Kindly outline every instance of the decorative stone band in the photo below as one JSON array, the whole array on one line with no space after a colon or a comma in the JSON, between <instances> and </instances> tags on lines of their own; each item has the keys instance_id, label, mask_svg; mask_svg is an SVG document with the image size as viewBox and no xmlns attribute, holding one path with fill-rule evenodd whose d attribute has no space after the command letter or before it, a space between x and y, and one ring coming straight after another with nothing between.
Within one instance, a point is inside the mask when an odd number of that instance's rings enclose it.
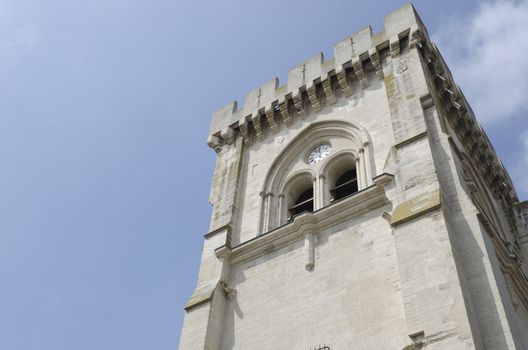
<instances>
[{"instance_id":1,"label":"decorative stone band","mask_svg":"<svg viewBox=\"0 0 528 350\"><path fill-rule=\"evenodd\" d=\"M390 203L385 193L385 185L393 180L393 175L383 174L373 178L374 184L351 196L311 213L305 213L298 216L291 222L236 246L231 248L227 244L216 249L216 255L229 261L231 266L255 259L270 252L270 250L276 250L303 239L305 240L305 249L307 253L305 268L310 271L314 266L313 240L321 231L357 217L364 213L381 207Z\"/></svg>"},{"instance_id":2,"label":"decorative stone band","mask_svg":"<svg viewBox=\"0 0 528 350\"><path fill-rule=\"evenodd\" d=\"M371 27L367 27L337 43L334 48L334 57L325 61L321 52L289 70L287 83L281 87L277 78L272 79L260 87L249 92L245 98L244 105L239 109L235 101L215 112L212 117L208 140L209 146L218 151L224 143L232 142L233 135L243 137L246 142L252 139L258 140L269 132L276 133L284 124L287 128L294 122L294 118L304 119L311 110L318 111L325 105L334 104L339 96L348 96L352 94L351 83L356 79L363 88L369 85L368 72L375 71L378 78L382 78L384 57L394 57L404 50L415 47L425 40L426 30L411 4L407 4L384 17L384 31L373 35Z\"/></svg>"},{"instance_id":3,"label":"decorative stone band","mask_svg":"<svg viewBox=\"0 0 528 350\"><path fill-rule=\"evenodd\" d=\"M404 202L396 206L392 214L391 219L391 225L395 226L417 217L434 210L440 208L441 203L440 196L440 192L437 188L437 190L427 193L418 196L410 200Z\"/></svg>"}]
</instances>

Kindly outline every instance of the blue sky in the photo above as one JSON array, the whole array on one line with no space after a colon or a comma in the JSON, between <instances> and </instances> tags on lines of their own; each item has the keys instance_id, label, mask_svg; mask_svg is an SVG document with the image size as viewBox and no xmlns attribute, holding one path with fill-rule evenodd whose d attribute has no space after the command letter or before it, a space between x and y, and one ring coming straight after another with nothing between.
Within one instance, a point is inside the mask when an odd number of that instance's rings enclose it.
<instances>
[{"instance_id":1,"label":"blue sky","mask_svg":"<svg viewBox=\"0 0 528 350\"><path fill-rule=\"evenodd\" d=\"M63 1L0 0L0 241L0 349L35 350L177 349L185 301L194 288L203 238L209 223L210 207L207 200L216 154L205 145L211 112L237 98L241 104L246 92L276 76L284 82L288 69L321 50L330 58L333 44L367 24L381 31L383 16L401 5L403 1L380 2L346 1L175 1L93 0ZM522 30L528 11L528 2L426 1L413 2L440 48L516 183L521 198L528 198L528 120L526 116L528 41Z\"/></svg>"}]
</instances>

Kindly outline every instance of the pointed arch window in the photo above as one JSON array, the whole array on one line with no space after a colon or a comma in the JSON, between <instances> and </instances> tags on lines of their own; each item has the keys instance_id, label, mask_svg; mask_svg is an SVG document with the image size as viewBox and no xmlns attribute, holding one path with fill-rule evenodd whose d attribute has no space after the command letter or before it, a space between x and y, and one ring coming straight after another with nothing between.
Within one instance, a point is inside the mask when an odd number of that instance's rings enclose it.
<instances>
[{"instance_id":1,"label":"pointed arch window","mask_svg":"<svg viewBox=\"0 0 528 350\"><path fill-rule=\"evenodd\" d=\"M375 166L371 160L372 148L369 141L370 138L365 129L347 122L334 120L328 121L314 122L287 144L273 162L264 182L261 192L261 208L260 233L265 233L289 222L296 216L304 213L317 211L334 202L349 196L371 185L371 181ZM310 159L311 154L323 145L329 146L329 153L317 161Z\"/></svg>"}]
</instances>

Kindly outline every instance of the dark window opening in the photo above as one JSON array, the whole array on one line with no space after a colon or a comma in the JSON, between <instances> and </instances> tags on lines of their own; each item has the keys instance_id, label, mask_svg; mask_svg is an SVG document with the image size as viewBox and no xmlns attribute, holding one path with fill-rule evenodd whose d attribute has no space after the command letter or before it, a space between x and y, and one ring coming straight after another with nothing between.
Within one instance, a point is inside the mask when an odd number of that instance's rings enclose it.
<instances>
[{"instance_id":1,"label":"dark window opening","mask_svg":"<svg viewBox=\"0 0 528 350\"><path fill-rule=\"evenodd\" d=\"M332 196L333 200L334 201L338 200L355 193L358 192L358 188L357 179L356 169L351 169L338 178L335 185L334 189L330 191Z\"/></svg>"},{"instance_id":2,"label":"dark window opening","mask_svg":"<svg viewBox=\"0 0 528 350\"><path fill-rule=\"evenodd\" d=\"M293 207L289 208L289 212L291 216L299 215L300 214L304 212L312 212L313 210L313 188L309 188L299 195Z\"/></svg>"}]
</instances>

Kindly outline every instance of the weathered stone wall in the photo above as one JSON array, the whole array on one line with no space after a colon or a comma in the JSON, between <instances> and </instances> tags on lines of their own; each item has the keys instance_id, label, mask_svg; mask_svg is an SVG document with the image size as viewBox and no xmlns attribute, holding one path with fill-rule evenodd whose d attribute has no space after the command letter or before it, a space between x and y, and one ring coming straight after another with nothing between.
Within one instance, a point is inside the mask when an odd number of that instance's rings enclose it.
<instances>
[{"instance_id":1,"label":"weathered stone wall","mask_svg":"<svg viewBox=\"0 0 528 350\"><path fill-rule=\"evenodd\" d=\"M299 120L290 128L284 128L276 134L269 133L264 139L247 147L244 162L244 171L241 181L244 191L241 196L239 217L240 221L239 228L233 235L233 244L235 245L253 238L259 234L259 222L262 204L260 194L264 189L267 176L278 155L286 149L296 137L314 122L345 121L364 128L370 136L372 144L375 145L372 163L375 164L376 173L381 175L387 157L393 144L389 110L385 91L384 83L374 76L370 85L365 89L360 88L358 84L354 84L352 97L348 99L340 99L336 104L324 108L318 113L311 113L303 120ZM309 168L304 154L311 150L309 146L314 140L307 140L301 157L304 168Z\"/></svg>"},{"instance_id":2,"label":"weathered stone wall","mask_svg":"<svg viewBox=\"0 0 528 350\"><path fill-rule=\"evenodd\" d=\"M466 149L450 123L435 88L431 87L438 108L431 107L426 114L429 137L439 179L446 204L444 208L454 254L466 303L466 307L473 327L474 339L481 349L523 349L527 348L527 334L524 330L528 329L525 306L518 296L519 290L511 283L509 274L505 275L503 271L512 269L511 273L522 279L521 271L511 267L511 262L500 262L501 256L496 252L506 249L506 242L510 242L514 248L515 237L508 219L497 198L490 189L485 186L477 172L467 172L467 164L476 162L471 156L471 151ZM488 229L482 219L492 225L493 230ZM484 201L489 201L489 205L485 205ZM484 195L476 195L480 191Z\"/></svg>"},{"instance_id":3,"label":"weathered stone wall","mask_svg":"<svg viewBox=\"0 0 528 350\"><path fill-rule=\"evenodd\" d=\"M515 216L516 196L508 177L447 69L412 6L408 4L385 17L385 31L375 34L367 27L335 45L335 58L325 61L320 53L288 71L288 83L280 87L277 78L248 93L243 107L233 103L214 113L208 143L218 154L210 199L213 209L210 232L206 233L197 287L186 306L186 315L180 343L180 350L310 349L325 342L332 349L406 349L472 349L487 350L528 349L528 281L524 275L523 234ZM327 164L348 148L355 162L360 192L336 203L329 202ZM302 214L289 223L284 222L284 184L304 172L313 178L315 212ZM310 165L305 161L311 148L323 142L331 143L334 151L320 164Z\"/></svg>"},{"instance_id":4,"label":"weathered stone wall","mask_svg":"<svg viewBox=\"0 0 528 350\"><path fill-rule=\"evenodd\" d=\"M383 211L379 209L317 234L315 266L312 272L304 269L305 254L302 240L234 268L231 281L237 288L237 298L229 304L224 321L222 349L310 349L319 344L327 343L333 349L402 349L407 343L399 274L394 242L388 222L381 217Z\"/></svg>"}]
</instances>

